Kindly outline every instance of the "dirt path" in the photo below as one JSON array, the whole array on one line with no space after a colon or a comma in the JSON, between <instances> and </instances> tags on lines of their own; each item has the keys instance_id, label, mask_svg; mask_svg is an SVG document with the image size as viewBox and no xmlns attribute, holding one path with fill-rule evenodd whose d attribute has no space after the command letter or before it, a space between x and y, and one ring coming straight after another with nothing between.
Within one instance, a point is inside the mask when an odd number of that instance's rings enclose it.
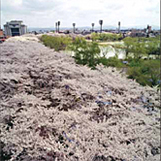
<instances>
[{"instance_id":1,"label":"dirt path","mask_svg":"<svg viewBox=\"0 0 161 161\"><path fill-rule=\"evenodd\" d=\"M72 161L160 161L160 117L159 110L155 107L159 106L159 94L149 87L145 88L136 83L121 76L119 72L109 68L98 67L99 70L93 71L86 67L76 65L72 58L62 53L58 53L44 46L35 38L13 38L0 45L1 55L0 100L0 116L1 160L24 161L51 161L55 160Z\"/></svg>"}]
</instances>

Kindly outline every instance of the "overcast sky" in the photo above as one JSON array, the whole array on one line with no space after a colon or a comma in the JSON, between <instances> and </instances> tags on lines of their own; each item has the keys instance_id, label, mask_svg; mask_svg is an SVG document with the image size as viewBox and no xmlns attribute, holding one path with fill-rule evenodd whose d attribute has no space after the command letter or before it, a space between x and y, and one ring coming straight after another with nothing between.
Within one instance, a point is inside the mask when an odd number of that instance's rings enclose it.
<instances>
[{"instance_id":1,"label":"overcast sky","mask_svg":"<svg viewBox=\"0 0 161 161\"><path fill-rule=\"evenodd\" d=\"M97 27L99 19L102 19L104 23L102 24L105 26L117 26L119 20L121 21L121 25L126 27L139 26L145 26L145 28L147 24L154 26L160 26L160 0L1 0L1 24L4 25L6 21L15 20L23 20L24 24L25 24L29 27L54 27L56 21L61 20L61 27L70 27L74 21L78 27L84 26L90 26L93 21Z\"/></svg>"}]
</instances>

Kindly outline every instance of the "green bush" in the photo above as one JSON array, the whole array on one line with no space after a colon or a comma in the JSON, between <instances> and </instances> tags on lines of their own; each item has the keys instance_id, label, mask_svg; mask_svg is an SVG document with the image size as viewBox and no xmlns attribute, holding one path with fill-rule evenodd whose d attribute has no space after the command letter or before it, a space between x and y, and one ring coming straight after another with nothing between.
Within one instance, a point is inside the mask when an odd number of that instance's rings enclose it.
<instances>
[{"instance_id":1,"label":"green bush","mask_svg":"<svg viewBox=\"0 0 161 161\"><path fill-rule=\"evenodd\" d=\"M127 37L123 39L124 43L124 48L126 56L126 58L128 57L130 53L132 53L134 57L134 59L140 60L138 59L140 59L144 56L156 55L154 56L158 58L160 57L160 39L158 37L152 38L135 38Z\"/></svg>"},{"instance_id":2,"label":"green bush","mask_svg":"<svg viewBox=\"0 0 161 161\"><path fill-rule=\"evenodd\" d=\"M59 37L44 35L39 39L45 44L43 45L47 46L51 48L53 48L56 50L54 51L65 50L67 46L67 45L71 43L72 41L73 40L69 37Z\"/></svg>"},{"instance_id":3,"label":"green bush","mask_svg":"<svg viewBox=\"0 0 161 161\"><path fill-rule=\"evenodd\" d=\"M159 81L160 79L160 61L158 60L141 60L140 62L132 61L129 66L127 74L128 74L128 78L133 79L134 79L139 83L144 86L147 85L151 86L151 87L153 86L160 85Z\"/></svg>"},{"instance_id":4,"label":"green bush","mask_svg":"<svg viewBox=\"0 0 161 161\"><path fill-rule=\"evenodd\" d=\"M124 64L120 61L122 60L118 59L115 55L115 57L111 57L107 59L108 58L102 57L99 59L99 63L100 63L107 67L111 67L109 66L119 68L124 67Z\"/></svg>"},{"instance_id":5,"label":"green bush","mask_svg":"<svg viewBox=\"0 0 161 161\"><path fill-rule=\"evenodd\" d=\"M123 39L124 43L124 48L125 52L125 56L127 59L129 55L131 52L133 56L134 58L134 59L138 60L142 58L142 57L147 55L146 46L146 44L145 39L141 38L137 38L127 37Z\"/></svg>"},{"instance_id":6,"label":"green bush","mask_svg":"<svg viewBox=\"0 0 161 161\"><path fill-rule=\"evenodd\" d=\"M121 39L122 37L122 35L120 34L106 33L92 33L91 36L92 40L95 41L117 41Z\"/></svg>"},{"instance_id":7,"label":"green bush","mask_svg":"<svg viewBox=\"0 0 161 161\"><path fill-rule=\"evenodd\" d=\"M100 65L101 63L102 65L107 66L108 60L106 57L100 57L98 61Z\"/></svg>"},{"instance_id":8,"label":"green bush","mask_svg":"<svg viewBox=\"0 0 161 161\"><path fill-rule=\"evenodd\" d=\"M160 53L160 40L157 36L156 38L149 38L146 43L146 48L145 46L146 50L146 51L149 56L152 55L158 56L159 59Z\"/></svg>"},{"instance_id":9,"label":"green bush","mask_svg":"<svg viewBox=\"0 0 161 161\"><path fill-rule=\"evenodd\" d=\"M132 58L130 58L128 59L129 63L129 67L137 67L141 66L141 63L145 60L139 59L141 60L136 60Z\"/></svg>"},{"instance_id":10,"label":"green bush","mask_svg":"<svg viewBox=\"0 0 161 161\"><path fill-rule=\"evenodd\" d=\"M95 68L95 67L98 63L98 59L100 55L100 50L98 44L94 42L90 43L86 42L87 41L83 38L81 38L77 37L74 41L68 48L70 50L74 51L75 55L74 56L76 63L80 64L87 65L93 69Z\"/></svg>"},{"instance_id":11,"label":"green bush","mask_svg":"<svg viewBox=\"0 0 161 161\"><path fill-rule=\"evenodd\" d=\"M148 83L147 80L147 78L146 80L144 75L142 75L141 70L141 68L139 67L130 67L132 68L128 68L128 72L127 72L129 80L130 79L134 79L139 83L144 86Z\"/></svg>"}]
</instances>

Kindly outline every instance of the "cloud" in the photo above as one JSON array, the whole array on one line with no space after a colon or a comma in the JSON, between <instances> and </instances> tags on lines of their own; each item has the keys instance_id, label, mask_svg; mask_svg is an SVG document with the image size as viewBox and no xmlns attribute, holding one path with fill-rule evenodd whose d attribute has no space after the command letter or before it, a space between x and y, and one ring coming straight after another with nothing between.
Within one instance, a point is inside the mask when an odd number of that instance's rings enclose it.
<instances>
[{"instance_id":1,"label":"cloud","mask_svg":"<svg viewBox=\"0 0 161 161\"><path fill-rule=\"evenodd\" d=\"M1 14L2 12L1 21L3 25L8 21L13 19L22 20L30 27L54 27L56 21L61 20L61 27L72 27L72 23L75 22L77 26L90 26L93 21L97 27L99 19L104 19L104 25L112 25L117 26L119 20L123 26L131 26L135 25L145 26L148 24L158 26L160 26L160 13L159 15L160 8L159 6L160 0L111 0L69 0L71 1L63 0L6 0L2 0L2 5Z\"/></svg>"},{"instance_id":2,"label":"cloud","mask_svg":"<svg viewBox=\"0 0 161 161\"><path fill-rule=\"evenodd\" d=\"M36 11L38 12L42 12L46 11L51 10L54 8L57 8L61 3L57 0L44 0L46 1L40 0L26 0L28 1L23 0L22 3L23 8L27 9L28 10L36 12Z\"/></svg>"}]
</instances>

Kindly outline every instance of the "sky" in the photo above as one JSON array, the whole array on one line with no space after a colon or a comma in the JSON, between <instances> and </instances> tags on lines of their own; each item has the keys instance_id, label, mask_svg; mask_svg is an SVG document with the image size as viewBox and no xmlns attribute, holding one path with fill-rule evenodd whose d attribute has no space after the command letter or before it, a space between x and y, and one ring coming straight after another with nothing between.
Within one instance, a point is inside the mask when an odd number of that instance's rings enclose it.
<instances>
[{"instance_id":1,"label":"sky","mask_svg":"<svg viewBox=\"0 0 161 161\"><path fill-rule=\"evenodd\" d=\"M55 26L55 22L60 21L61 23L61 27L72 27L72 23L76 23L77 27L91 26L91 23L95 23L95 26L99 26L99 20L102 19L103 21L103 26L117 26L119 21L121 21L121 26L127 27L140 26L147 26L147 24L152 26L156 26L160 27L160 0L1 0L1 25L3 25L7 22L13 20L21 20L29 27L36 27L49 28Z\"/></svg>"}]
</instances>

